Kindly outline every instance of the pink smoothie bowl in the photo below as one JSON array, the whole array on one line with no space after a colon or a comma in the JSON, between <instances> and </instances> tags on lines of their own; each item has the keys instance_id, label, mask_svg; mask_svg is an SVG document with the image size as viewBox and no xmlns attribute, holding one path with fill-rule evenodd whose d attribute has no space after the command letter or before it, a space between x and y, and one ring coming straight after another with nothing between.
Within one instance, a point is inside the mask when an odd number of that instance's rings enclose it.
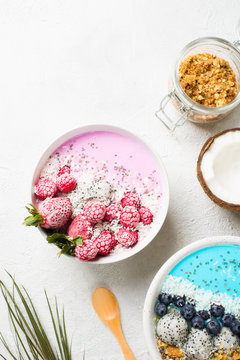
<instances>
[{"instance_id":1,"label":"pink smoothie bowl","mask_svg":"<svg viewBox=\"0 0 240 360\"><path fill-rule=\"evenodd\" d=\"M132 133L122 128L108 125L87 125L73 130L65 134L52 143L44 153L38 163L34 172L32 183L31 194L32 203L36 205L36 196L34 193L34 189L39 179L42 170L50 157L60 152L64 152L71 142L75 143L78 148L78 155L82 148L87 153L88 161L81 161L81 170L84 174L90 168L94 170L100 179L103 175L110 184L113 179L124 185L126 184L130 190L135 188L139 185L146 187L145 182L150 191L159 191L159 209L154 216L154 220L146 235L132 247L122 250L124 251L114 252L107 256L102 256L88 262L92 264L104 264L117 262L129 258L144 249L156 236L163 225L168 211L169 203L169 187L167 175L163 164L158 154L144 141ZM46 238L46 231L39 226L40 233ZM119 173L119 168L124 168L126 177ZM71 257L76 261L82 261L75 257ZM96 144L93 146L93 138ZM56 253L58 252L56 246Z\"/></svg>"}]
</instances>

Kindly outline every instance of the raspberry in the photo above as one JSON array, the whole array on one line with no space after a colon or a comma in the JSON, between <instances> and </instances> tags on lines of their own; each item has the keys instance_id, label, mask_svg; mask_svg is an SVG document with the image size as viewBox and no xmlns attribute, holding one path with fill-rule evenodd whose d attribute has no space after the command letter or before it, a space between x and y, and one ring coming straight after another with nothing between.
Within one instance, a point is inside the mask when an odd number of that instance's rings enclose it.
<instances>
[{"instance_id":1,"label":"raspberry","mask_svg":"<svg viewBox=\"0 0 240 360\"><path fill-rule=\"evenodd\" d=\"M39 199L44 200L48 197L52 197L56 194L57 190L57 188L56 183L49 179L41 179L35 187L35 193Z\"/></svg>"},{"instance_id":2,"label":"raspberry","mask_svg":"<svg viewBox=\"0 0 240 360\"><path fill-rule=\"evenodd\" d=\"M66 193L71 191L75 188L76 184L76 180L72 175L68 174L64 174L57 178L57 183L56 181L57 187L61 192L62 192Z\"/></svg>"},{"instance_id":3,"label":"raspberry","mask_svg":"<svg viewBox=\"0 0 240 360\"><path fill-rule=\"evenodd\" d=\"M94 259L97 256L98 250L97 246L91 240L87 240L85 241L84 241L82 246L76 246L75 251L75 256L80 259L86 261Z\"/></svg>"},{"instance_id":4,"label":"raspberry","mask_svg":"<svg viewBox=\"0 0 240 360\"><path fill-rule=\"evenodd\" d=\"M151 212L148 208L144 207L141 207L139 210L140 220L140 222L141 220L144 225L146 225L150 224L153 220L153 216Z\"/></svg>"},{"instance_id":5,"label":"raspberry","mask_svg":"<svg viewBox=\"0 0 240 360\"><path fill-rule=\"evenodd\" d=\"M92 236L92 229L91 225L81 213L80 215L76 216L70 225L68 229L68 234L70 238L74 238L77 236L82 236L84 240L90 239Z\"/></svg>"},{"instance_id":6,"label":"raspberry","mask_svg":"<svg viewBox=\"0 0 240 360\"><path fill-rule=\"evenodd\" d=\"M102 231L98 237L94 242L98 249L99 250L98 253L102 255L108 255L113 248L117 245L117 242L113 233L109 231L105 230L103 231Z\"/></svg>"},{"instance_id":7,"label":"raspberry","mask_svg":"<svg viewBox=\"0 0 240 360\"><path fill-rule=\"evenodd\" d=\"M102 220L105 214L105 206L102 204L98 202L93 201L89 201L84 207L83 213L87 220L93 224L95 224Z\"/></svg>"},{"instance_id":8,"label":"raspberry","mask_svg":"<svg viewBox=\"0 0 240 360\"><path fill-rule=\"evenodd\" d=\"M117 204L113 203L106 207L105 218L104 216L104 221L110 222L114 220L119 219L119 218L121 211L120 207Z\"/></svg>"},{"instance_id":9,"label":"raspberry","mask_svg":"<svg viewBox=\"0 0 240 360\"><path fill-rule=\"evenodd\" d=\"M134 228L135 228L140 220L140 216L137 210L134 206L125 206L124 209L120 215L120 221L125 227Z\"/></svg>"},{"instance_id":10,"label":"raspberry","mask_svg":"<svg viewBox=\"0 0 240 360\"><path fill-rule=\"evenodd\" d=\"M127 192L124 196L124 197L121 201L121 203L122 207L129 206L133 206L137 208L140 206L140 201L139 196L135 193L131 192Z\"/></svg>"},{"instance_id":11,"label":"raspberry","mask_svg":"<svg viewBox=\"0 0 240 360\"><path fill-rule=\"evenodd\" d=\"M60 169L58 173L58 177L59 177L64 174L70 174L70 170L71 172L70 167L71 166L66 165L64 166Z\"/></svg>"},{"instance_id":12,"label":"raspberry","mask_svg":"<svg viewBox=\"0 0 240 360\"><path fill-rule=\"evenodd\" d=\"M128 248L129 247L133 246L138 240L138 232L136 231L129 230L123 227L123 228L120 229L117 236L118 236L118 242L123 245L123 246Z\"/></svg>"}]
</instances>

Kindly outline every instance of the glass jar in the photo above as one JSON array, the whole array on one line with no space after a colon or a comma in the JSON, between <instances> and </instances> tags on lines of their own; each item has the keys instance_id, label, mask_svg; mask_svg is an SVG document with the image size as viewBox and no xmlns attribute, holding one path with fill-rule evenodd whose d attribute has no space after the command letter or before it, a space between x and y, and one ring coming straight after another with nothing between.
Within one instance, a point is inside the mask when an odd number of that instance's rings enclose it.
<instances>
[{"instance_id":1,"label":"glass jar","mask_svg":"<svg viewBox=\"0 0 240 360\"><path fill-rule=\"evenodd\" d=\"M187 120L197 123L203 124L204 123L215 122L222 119L240 103L240 42L238 41L232 43L221 38L211 37L205 37L194 40L183 48L177 61L169 81L169 92L162 100L160 104L160 109L156 112L156 116L172 131L178 126L182 125ZM236 80L238 85L238 93L234 100L226 105L217 107L210 107L199 104L191 99L184 91L180 83L178 73L180 63L187 57L191 55L205 52L213 54L228 61L236 76ZM173 116L167 109L168 102L172 103L177 111L177 116Z\"/></svg>"}]
</instances>

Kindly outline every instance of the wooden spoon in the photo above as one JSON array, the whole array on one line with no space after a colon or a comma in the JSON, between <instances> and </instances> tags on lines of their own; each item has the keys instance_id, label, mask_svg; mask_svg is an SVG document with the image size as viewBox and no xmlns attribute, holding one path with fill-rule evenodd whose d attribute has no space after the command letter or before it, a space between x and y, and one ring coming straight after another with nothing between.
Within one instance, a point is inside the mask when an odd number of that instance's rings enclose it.
<instances>
[{"instance_id":1,"label":"wooden spoon","mask_svg":"<svg viewBox=\"0 0 240 360\"><path fill-rule=\"evenodd\" d=\"M92 304L95 311L104 324L109 327L112 332L118 341L122 349L124 356L126 360L136 360L132 353L124 337L121 326L120 320L119 309L117 301L113 293L109 290L105 288L99 287L101 288L96 288L92 294Z\"/></svg>"}]
</instances>

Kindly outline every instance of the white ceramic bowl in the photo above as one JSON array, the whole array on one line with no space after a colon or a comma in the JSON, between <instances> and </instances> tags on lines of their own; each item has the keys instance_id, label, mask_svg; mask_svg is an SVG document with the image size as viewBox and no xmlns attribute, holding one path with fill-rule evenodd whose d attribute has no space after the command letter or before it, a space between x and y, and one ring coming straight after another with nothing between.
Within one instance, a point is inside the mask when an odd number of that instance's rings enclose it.
<instances>
[{"instance_id":1,"label":"white ceramic bowl","mask_svg":"<svg viewBox=\"0 0 240 360\"><path fill-rule=\"evenodd\" d=\"M213 237L210 237L194 242L175 253L172 257L169 258L159 270L155 276L150 286L146 296L143 313L143 324L145 337L148 349L152 359L155 360L160 360L161 356L157 347L155 335L154 316L154 309L156 301L161 289L162 284L166 277L173 268L184 258L194 252L204 248L216 245L231 244L236 244L240 245L240 237L230 236L217 236Z\"/></svg>"},{"instance_id":2,"label":"white ceramic bowl","mask_svg":"<svg viewBox=\"0 0 240 360\"><path fill-rule=\"evenodd\" d=\"M158 166L158 169L161 175L162 187L163 188L161 202L161 208L150 231L148 236L143 240L139 242L133 247L119 253L118 253L104 257L99 257L95 260L87 262L94 264L103 264L112 263L123 260L132 256L140 251L148 245L154 238L162 227L167 214L169 203L169 188L167 176L163 163L157 154L152 150L148 144L132 133L124 129L118 127L106 125L88 125L73 130L65 134L52 143L42 156L37 165L33 175L31 194L32 201L34 202L34 186L38 181L41 170L50 155L62 144L73 137L87 132L102 131L111 131L128 137L141 144L151 155L155 160ZM46 239L46 232L40 227L38 228ZM74 257L72 258L76 261L81 261Z\"/></svg>"}]
</instances>

